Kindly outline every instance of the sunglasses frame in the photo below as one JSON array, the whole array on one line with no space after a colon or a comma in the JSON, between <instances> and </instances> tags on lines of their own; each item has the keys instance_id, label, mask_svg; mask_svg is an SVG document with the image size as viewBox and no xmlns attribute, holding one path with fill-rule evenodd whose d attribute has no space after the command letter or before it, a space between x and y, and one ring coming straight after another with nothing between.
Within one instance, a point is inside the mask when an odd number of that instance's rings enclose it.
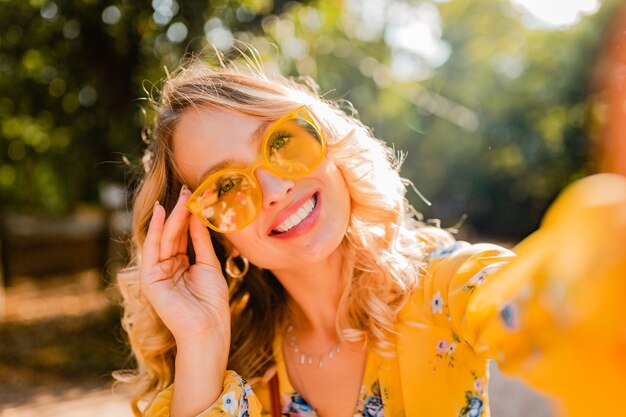
<instances>
[{"instance_id":1,"label":"sunglasses frame","mask_svg":"<svg viewBox=\"0 0 626 417\"><path fill-rule=\"evenodd\" d=\"M241 230L249 225L255 219L259 212L263 196L258 182L253 172L259 167L263 167L282 178L291 179L296 179L307 175L317 168L323 159L326 153L326 140L319 123L306 106L300 106L269 125L263 135L261 151L261 155L249 164L245 169L231 168L225 168L208 176L196 189L189 198L186 204L187 209L194 215L200 219L207 227L219 233L230 233ZM209 220L201 213L206 207L201 208L194 208L203 193L214 183L214 179L223 175L226 172L230 175L238 175L247 178L253 189L258 191L260 198L254 198L256 214L242 226L234 230L223 231L209 222ZM278 170L272 166L269 160L268 146L273 134L286 122L293 119L298 119L303 120L309 123L317 133L321 147L319 158L311 167L307 172L294 175L288 175Z\"/></svg>"}]
</instances>

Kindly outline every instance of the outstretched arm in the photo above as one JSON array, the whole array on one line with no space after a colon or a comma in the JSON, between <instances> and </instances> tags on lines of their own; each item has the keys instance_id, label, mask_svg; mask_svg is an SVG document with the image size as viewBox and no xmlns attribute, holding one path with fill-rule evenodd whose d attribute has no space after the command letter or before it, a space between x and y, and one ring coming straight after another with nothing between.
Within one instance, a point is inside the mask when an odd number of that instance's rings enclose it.
<instances>
[{"instance_id":1,"label":"outstretched arm","mask_svg":"<svg viewBox=\"0 0 626 417\"><path fill-rule=\"evenodd\" d=\"M442 313L430 318L436 323L449 326L478 353L496 359L504 372L521 378L531 385L558 399L565 416L615 415L626 389L626 223L626 178L609 173L586 178L568 187L548 211L539 230L519 244L514 251L517 255L493 245L462 245L448 257L433 260L425 286L425 300L440 299Z\"/></svg>"}]
</instances>

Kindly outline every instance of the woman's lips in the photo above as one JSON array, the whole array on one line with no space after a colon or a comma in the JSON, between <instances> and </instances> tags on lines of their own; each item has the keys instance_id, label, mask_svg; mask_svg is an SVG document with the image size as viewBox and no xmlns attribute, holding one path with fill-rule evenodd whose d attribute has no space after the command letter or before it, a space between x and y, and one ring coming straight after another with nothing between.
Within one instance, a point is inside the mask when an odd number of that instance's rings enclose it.
<instances>
[{"instance_id":1,"label":"woman's lips","mask_svg":"<svg viewBox=\"0 0 626 417\"><path fill-rule=\"evenodd\" d=\"M305 234L315 225L320 213L321 205L321 200L319 192L316 192L304 199L299 200L296 204L290 206L287 210L280 214L280 221L275 221L275 226L271 229L270 234L271 237L281 239L286 239L299 236ZM281 224L285 220L298 211L310 198L314 198L314 206L311 212L295 226L286 231L281 233L274 230L274 228Z\"/></svg>"},{"instance_id":2,"label":"woman's lips","mask_svg":"<svg viewBox=\"0 0 626 417\"><path fill-rule=\"evenodd\" d=\"M266 234L270 234L286 220L298 211L316 192L311 192L296 200L289 205L278 213L271 224Z\"/></svg>"}]
</instances>

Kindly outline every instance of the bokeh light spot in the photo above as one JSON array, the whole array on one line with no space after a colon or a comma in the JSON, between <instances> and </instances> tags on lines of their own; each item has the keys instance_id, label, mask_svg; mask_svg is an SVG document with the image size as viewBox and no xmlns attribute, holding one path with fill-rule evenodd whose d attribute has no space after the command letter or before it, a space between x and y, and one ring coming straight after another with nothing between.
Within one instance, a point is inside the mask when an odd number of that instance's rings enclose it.
<instances>
[{"instance_id":1,"label":"bokeh light spot","mask_svg":"<svg viewBox=\"0 0 626 417\"><path fill-rule=\"evenodd\" d=\"M524 21L529 27L545 27L555 29L566 28L579 23L582 16L595 13L600 7L600 0L553 0L549 1L541 0L510 0L514 7L526 14ZM529 19L531 17L535 19Z\"/></svg>"},{"instance_id":2,"label":"bokeh light spot","mask_svg":"<svg viewBox=\"0 0 626 417\"><path fill-rule=\"evenodd\" d=\"M70 39L70 40L74 39L78 37L81 29L80 24L77 20L69 20L64 24L63 29L63 34L66 39Z\"/></svg>"},{"instance_id":3,"label":"bokeh light spot","mask_svg":"<svg viewBox=\"0 0 626 417\"><path fill-rule=\"evenodd\" d=\"M388 87L393 81L390 71L388 67L384 65L380 65L376 67L373 76L373 78L377 85L382 88Z\"/></svg>"},{"instance_id":4,"label":"bokeh light spot","mask_svg":"<svg viewBox=\"0 0 626 417\"><path fill-rule=\"evenodd\" d=\"M247 5L243 5L239 7L238 7L235 13L236 17L238 21L244 23L251 22L256 16L256 15L253 10Z\"/></svg>"},{"instance_id":5,"label":"bokeh light spot","mask_svg":"<svg viewBox=\"0 0 626 417\"><path fill-rule=\"evenodd\" d=\"M166 33L167 38L172 42L179 43L185 40L188 34L188 30L185 24L181 22L175 22L169 27Z\"/></svg>"},{"instance_id":6,"label":"bokeh light spot","mask_svg":"<svg viewBox=\"0 0 626 417\"><path fill-rule=\"evenodd\" d=\"M39 153L43 153L44 152L49 148L50 144L50 140L47 134L41 132L37 135L36 140L34 147L35 151Z\"/></svg>"},{"instance_id":7,"label":"bokeh light spot","mask_svg":"<svg viewBox=\"0 0 626 417\"><path fill-rule=\"evenodd\" d=\"M80 105L77 94L71 93L69 93L65 95L63 99L62 104L63 109L66 113L71 114L77 111Z\"/></svg>"},{"instance_id":8,"label":"bokeh light spot","mask_svg":"<svg viewBox=\"0 0 626 417\"><path fill-rule=\"evenodd\" d=\"M314 76L316 75L317 68L315 60L311 56L306 56L301 59L297 61L296 66L299 73L303 75Z\"/></svg>"},{"instance_id":9,"label":"bokeh light spot","mask_svg":"<svg viewBox=\"0 0 626 417\"><path fill-rule=\"evenodd\" d=\"M159 25L163 26L168 24L171 20L177 14L179 10L179 6L176 0L152 0L152 7L154 11L153 16L153 20Z\"/></svg>"},{"instance_id":10,"label":"bokeh light spot","mask_svg":"<svg viewBox=\"0 0 626 417\"><path fill-rule=\"evenodd\" d=\"M103 10L101 18L104 23L111 25L117 24L120 20L122 15L121 10L116 6L112 5L107 7Z\"/></svg>"},{"instance_id":11,"label":"bokeh light spot","mask_svg":"<svg viewBox=\"0 0 626 417\"><path fill-rule=\"evenodd\" d=\"M58 6L53 2L49 2L47 3L41 7L40 11L40 15L45 19L51 20L55 18L57 16L58 12Z\"/></svg>"},{"instance_id":12,"label":"bokeh light spot","mask_svg":"<svg viewBox=\"0 0 626 417\"><path fill-rule=\"evenodd\" d=\"M85 85L79 92L78 98L80 104L86 107L92 106L97 100L98 94L95 88L90 85Z\"/></svg>"},{"instance_id":13,"label":"bokeh light spot","mask_svg":"<svg viewBox=\"0 0 626 417\"><path fill-rule=\"evenodd\" d=\"M22 58L22 65L28 72L33 73L40 71L44 65L44 59L40 51L34 49L30 49L25 52Z\"/></svg>"},{"instance_id":14,"label":"bokeh light spot","mask_svg":"<svg viewBox=\"0 0 626 417\"><path fill-rule=\"evenodd\" d=\"M374 58L370 56L368 56L364 58L359 62L359 69L362 74L367 77L372 77L376 68L379 64L379 62Z\"/></svg>"},{"instance_id":15,"label":"bokeh light spot","mask_svg":"<svg viewBox=\"0 0 626 417\"><path fill-rule=\"evenodd\" d=\"M223 51L228 50L233 46L234 42L234 38L230 30L223 25L222 21L218 18L215 17L210 19L205 23L204 28L205 34L208 41L218 49Z\"/></svg>"},{"instance_id":16,"label":"bokeh light spot","mask_svg":"<svg viewBox=\"0 0 626 417\"><path fill-rule=\"evenodd\" d=\"M12 117L5 121L2 125L2 131L3 135L7 138L15 138L19 137L21 130L21 122L19 118Z\"/></svg>"},{"instance_id":17,"label":"bokeh light spot","mask_svg":"<svg viewBox=\"0 0 626 417\"><path fill-rule=\"evenodd\" d=\"M302 24L308 29L312 31L318 31L323 25L324 20L322 15L319 11L312 7L302 7L299 14Z\"/></svg>"},{"instance_id":18,"label":"bokeh light spot","mask_svg":"<svg viewBox=\"0 0 626 417\"><path fill-rule=\"evenodd\" d=\"M287 56L293 59L299 59L303 58L308 55L308 47L307 43L303 40L295 37L290 37L292 38L285 39L282 45L283 53Z\"/></svg>"},{"instance_id":19,"label":"bokeh light spot","mask_svg":"<svg viewBox=\"0 0 626 417\"><path fill-rule=\"evenodd\" d=\"M66 84L64 80L60 78L55 78L50 82L49 87L49 92L51 96L55 97L59 97L63 95L66 91Z\"/></svg>"},{"instance_id":20,"label":"bokeh light spot","mask_svg":"<svg viewBox=\"0 0 626 417\"><path fill-rule=\"evenodd\" d=\"M47 65L41 70L40 77L41 82L47 84L54 80L57 75L57 70L53 67Z\"/></svg>"}]
</instances>

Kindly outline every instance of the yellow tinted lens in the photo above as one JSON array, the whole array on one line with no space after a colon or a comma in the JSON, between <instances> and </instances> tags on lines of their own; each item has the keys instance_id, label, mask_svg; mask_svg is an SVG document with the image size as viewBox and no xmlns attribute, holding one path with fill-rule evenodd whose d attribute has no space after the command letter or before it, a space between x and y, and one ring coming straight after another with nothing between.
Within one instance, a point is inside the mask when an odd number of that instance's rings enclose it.
<instances>
[{"instance_id":1,"label":"yellow tinted lens","mask_svg":"<svg viewBox=\"0 0 626 417\"><path fill-rule=\"evenodd\" d=\"M305 175L310 172L318 165L322 158L324 149L320 134L311 121L301 118L290 118L276 126L269 134L265 150L267 159L271 166L277 171L283 175L289 177L296 177Z\"/></svg>"},{"instance_id":2,"label":"yellow tinted lens","mask_svg":"<svg viewBox=\"0 0 626 417\"><path fill-rule=\"evenodd\" d=\"M256 216L258 203L262 199L256 182L250 180L247 176L237 172L223 171L208 178L194 194L190 199L189 206L190 210L206 220L211 227L220 232L225 233L237 231L248 225Z\"/></svg>"}]
</instances>

